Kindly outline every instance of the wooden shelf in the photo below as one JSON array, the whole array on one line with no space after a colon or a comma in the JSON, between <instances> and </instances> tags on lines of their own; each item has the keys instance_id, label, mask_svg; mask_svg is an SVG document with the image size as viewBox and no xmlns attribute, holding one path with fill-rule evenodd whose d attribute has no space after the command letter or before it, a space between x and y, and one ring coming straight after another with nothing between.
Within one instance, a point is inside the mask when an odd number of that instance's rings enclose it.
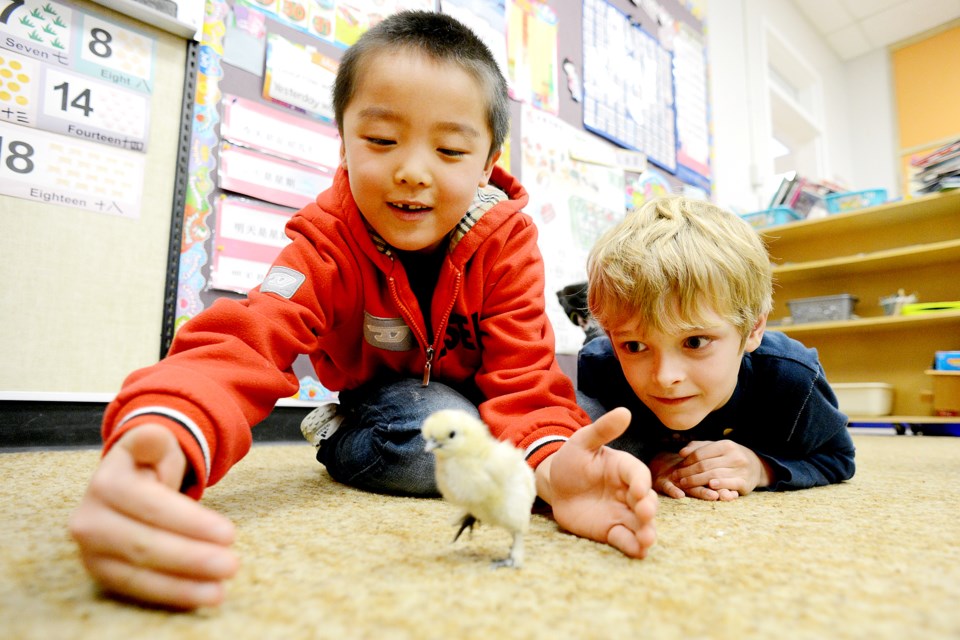
<instances>
[{"instance_id":1,"label":"wooden shelf","mask_svg":"<svg viewBox=\"0 0 960 640\"><path fill-rule=\"evenodd\" d=\"M878 251L869 253L780 265L774 267L773 272L777 282L783 284L803 279L831 276L831 277L856 275L875 272L879 270L892 271L908 268L924 267L941 264L944 262L960 260L960 238L942 241Z\"/></svg>"},{"instance_id":2,"label":"wooden shelf","mask_svg":"<svg viewBox=\"0 0 960 640\"><path fill-rule=\"evenodd\" d=\"M784 332L817 351L830 382L882 382L894 387L893 416L855 419L859 422L918 424L960 422L960 419L931 417L931 377L926 375L937 350L960 350L960 310L941 311L912 315L885 316L879 299L902 288L907 293L917 293L920 302L960 300L960 207L960 189L811 220L803 220L765 229L761 232L774 262L775 298L771 321L790 314L787 301L846 293L858 298L853 312L861 316L850 320L796 324L770 325L770 329Z\"/></svg>"},{"instance_id":3,"label":"wooden shelf","mask_svg":"<svg viewBox=\"0 0 960 640\"><path fill-rule=\"evenodd\" d=\"M949 417L922 415L893 415L889 416L848 416L849 423L872 424L949 424L960 423L960 416Z\"/></svg>"},{"instance_id":4,"label":"wooden shelf","mask_svg":"<svg viewBox=\"0 0 960 640\"><path fill-rule=\"evenodd\" d=\"M845 213L832 214L822 218L800 220L768 228L762 231L768 242L804 239L828 235L853 233L867 231L893 223L916 223L927 218L955 214L960 206L960 190L952 190L903 201L897 201Z\"/></svg>"},{"instance_id":5,"label":"wooden shelf","mask_svg":"<svg viewBox=\"0 0 960 640\"><path fill-rule=\"evenodd\" d=\"M856 211L829 215L822 218L801 220L765 229L761 232L774 262L779 265L837 258L894 249L904 249L913 245L922 245L960 238L960 190L953 190L906 201L893 202Z\"/></svg>"},{"instance_id":6,"label":"wooden shelf","mask_svg":"<svg viewBox=\"0 0 960 640\"><path fill-rule=\"evenodd\" d=\"M894 329L915 330L931 326L954 323L960 324L960 311L941 311L922 314L890 316L881 316L838 321L776 325L769 328L791 335L828 332L832 333L847 331L853 332L876 331L884 331Z\"/></svg>"}]
</instances>

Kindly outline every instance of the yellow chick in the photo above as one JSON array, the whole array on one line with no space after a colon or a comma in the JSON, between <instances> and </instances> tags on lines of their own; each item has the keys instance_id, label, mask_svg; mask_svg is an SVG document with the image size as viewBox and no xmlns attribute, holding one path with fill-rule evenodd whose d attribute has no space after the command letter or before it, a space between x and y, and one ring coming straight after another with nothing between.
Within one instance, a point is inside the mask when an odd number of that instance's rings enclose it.
<instances>
[{"instance_id":1,"label":"yellow chick","mask_svg":"<svg viewBox=\"0 0 960 640\"><path fill-rule=\"evenodd\" d=\"M436 456L436 477L438 488L446 501L465 509L454 542L463 531L478 522L485 522L505 529L512 534L512 545L506 558L494 562L495 567L521 567L524 553L523 536L528 530L532 507L536 494L534 473L525 460L521 451L509 443L496 440L482 421L462 410L440 410L428 416L421 427L427 450Z\"/></svg>"}]
</instances>

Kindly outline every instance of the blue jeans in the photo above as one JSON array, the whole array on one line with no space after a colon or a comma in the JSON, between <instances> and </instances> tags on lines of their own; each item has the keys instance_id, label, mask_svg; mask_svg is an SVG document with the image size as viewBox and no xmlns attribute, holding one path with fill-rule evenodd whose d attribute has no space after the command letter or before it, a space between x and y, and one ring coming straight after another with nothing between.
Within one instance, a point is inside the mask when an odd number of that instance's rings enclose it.
<instances>
[{"instance_id":1,"label":"blue jeans","mask_svg":"<svg viewBox=\"0 0 960 640\"><path fill-rule=\"evenodd\" d=\"M338 430L328 439L322 442L317 453L317 460L325 466L330 476L339 482L372 492L419 496L439 496L435 478L435 462L433 454L425 451L420 427L428 415L440 409L461 409L479 417L477 406L468 396L470 390L459 390L440 382L432 381L424 388L418 378L386 381L376 381L352 390L341 391L339 395L340 406L337 412L345 418Z\"/></svg>"}]
</instances>

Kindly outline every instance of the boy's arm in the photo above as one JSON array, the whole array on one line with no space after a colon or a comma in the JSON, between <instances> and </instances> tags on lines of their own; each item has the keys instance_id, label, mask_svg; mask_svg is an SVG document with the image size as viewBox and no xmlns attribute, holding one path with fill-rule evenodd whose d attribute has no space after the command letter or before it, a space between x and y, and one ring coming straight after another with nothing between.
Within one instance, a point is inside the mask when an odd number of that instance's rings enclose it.
<instances>
[{"instance_id":1,"label":"boy's arm","mask_svg":"<svg viewBox=\"0 0 960 640\"><path fill-rule=\"evenodd\" d=\"M512 224L503 224L484 244L484 248L474 259L473 269L465 286L483 290L483 300L477 335L482 336L481 365L473 379L485 399L479 406L481 416L498 439L510 441L525 451L529 464L535 468L558 449L565 440L590 420L577 404L573 384L560 368L556 358L554 332L546 312L544 292L544 267L537 243L537 228L527 216L511 218Z\"/></svg>"},{"instance_id":2,"label":"boy's arm","mask_svg":"<svg viewBox=\"0 0 960 640\"><path fill-rule=\"evenodd\" d=\"M230 521L179 492L186 468L186 460L173 433L162 425L144 425L128 431L104 457L95 473L81 502L70 518L69 528L80 549L81 558L89 574L106 591L142 602L187 609L219 604L224 596L223 581L233 576L238 568L237 558L229 548L234 539L234 528Z\"/></svg>"},{"instance_id":3,"label":"boy's arm","mask_svg":"<svg viewBox=\"0 0 960 640\"><path fill-rule=\"evenodd\" d=\"M538 495L551 505L557 523L574 534L613 546L630 557L644 558L656 539L654 520L658 502L656 493L652 490L649 470L639 459L625 452L604 446L625 431L630 422L630 412L620 407L604 415L593 424L580 429L558 450L545 459L536 469Z\"/></svg>"},{"instance_id":4,"label":"boy's arm","mask_svg":"<svg viewBox=\"0 0 960 640\"><path fill-rule=\"evenodd\" d=\"M768 464L773 472L774 480L767 489L776 491L801 489L838 483L852 478L855 472L855 447L845 425L816 450L803 458L793 458L770 455L758 451L758 456Z\"/></svg>"},{"instance_id":5,"label":"boy's arm","mask_svg":"<svg viewBox=\"0 0 960 640\"><path fill-rule=\"evenodd\" d=\"M800 489L842 482L851 478L855 472L855 448L848 430L848 417L839 411L834 393L827 381L822 368L818 366L818 374L814 378L802 408L792 418L789 432L785 442L767 447L759 442L753 450L769 467L772 472L772 480L767 489L772 490L785 490Z\"/></svg>"},{"instance_id":6,"label":"boy's arm","mask_svg":"<svg viewBox=\"0 0 960 640\"><path fill-rule=\"evenodd\" d=\"M270 414L279 398L292 396L300 386L291 366L300 353L311 353L331 320L330 313L323 313L313 282L324 282L323 293L341 284L334 265L315 258L316 250L304 236L292 233L293 242L285 248L276 262L307 276L292 298L276 292L266 293L258 288L250 292L246 300L220 299L178 329L169 354L160 362L129 374L115 400L108 407L103 420L104 449L108 451L125 432L148 422L167 425L178 437L196 482L182 488L191 496L198 499L205 488L217 482L246 454L252 441L251 428Z\"/></svg>"}]
</instances>

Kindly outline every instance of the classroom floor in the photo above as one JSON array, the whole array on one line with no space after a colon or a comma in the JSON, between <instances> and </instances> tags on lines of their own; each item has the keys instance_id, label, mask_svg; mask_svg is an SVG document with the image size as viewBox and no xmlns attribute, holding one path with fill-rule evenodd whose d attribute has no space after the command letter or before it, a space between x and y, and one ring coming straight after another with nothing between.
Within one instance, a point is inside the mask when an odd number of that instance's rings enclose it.
<instances>
[{"instance_id":1,"label":"classroom floor","mask_svg":"<svg viewBox=\"0 0 960 640\"><path fill-rule=\"evenodd\" d=\"M99 458L96 449L0 453L0 617L4 638L400 638L752 638L960 638L960 438L856 433L858 472L851 482L790 493L757 492L729 503L660 499L658 542L645 560L630 560L609 547L566 534L548 516L534 515L526 546L526 564L521 570L491 570L489 560L507 552L508 535L486 526L452 544L454 510L439 500L388 497L357 491L331 481L306 443L260 444L204 497L205 504L231 517L238 526L237 550L243 563L221 608L176 614L119 602L100 595L84 572L64 526Z\"/></svg>"}]
</instances>

